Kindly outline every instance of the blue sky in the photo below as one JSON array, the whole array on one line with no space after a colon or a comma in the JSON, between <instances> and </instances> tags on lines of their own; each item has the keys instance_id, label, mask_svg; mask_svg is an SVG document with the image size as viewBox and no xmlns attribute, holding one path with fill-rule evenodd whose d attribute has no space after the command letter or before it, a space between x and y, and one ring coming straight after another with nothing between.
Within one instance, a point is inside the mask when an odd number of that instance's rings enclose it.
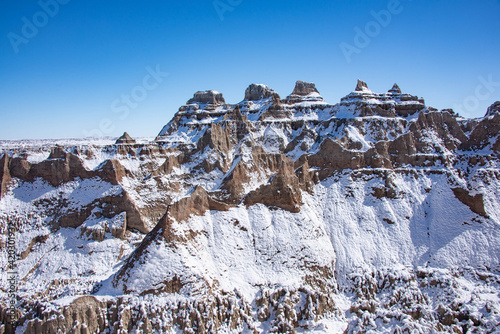
<instances>
[{"instance_id":1,"label":"blue sky","mask_svg":"<svg viewBox=\"0 0 500 334\"><path fill-rule=\"evenodd\" d=\"M202 0L182 1L51 0L31 1L2 1L0 15L0 93L1 139L44 138L74 138L95 135L117 136L126 131L137 137L154 137L181 106L198 90L214 89L223 93L227 102L236 103L243 99L245 88L252 83L266 83L284 97L292 91L296 80L313 81L327 102L334 103L354 89L357 78L363 79L375 92L385 92L397 81L404 92L424 97L429 105L439 108L455 107L465 117L481 117L493 102L500 99L500 19L500 0L463 1L459 0L321 1Z\"/></svg>"}]
</instances>

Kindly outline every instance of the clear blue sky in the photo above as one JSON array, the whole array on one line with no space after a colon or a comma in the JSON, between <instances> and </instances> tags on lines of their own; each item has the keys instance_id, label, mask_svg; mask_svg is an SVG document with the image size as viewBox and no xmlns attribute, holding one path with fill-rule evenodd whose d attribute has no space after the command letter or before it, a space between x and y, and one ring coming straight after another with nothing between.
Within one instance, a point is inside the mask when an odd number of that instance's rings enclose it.
<instances>
[{"instance_id":1,"label":"clear blue sky","mask_svg":"<svg viewBox=\"0 0 500 334\"><path fill-rule=\"evenodd\" d=\"M236 103L243 99L245 88L251 83L264 83L274 88L283 98L291 92L296 80L313 81L327 102L334 103L354 89L357 78L363 79L375 92L385 92L397 81L403 91L424 97L429 105L439 108L462 106L461 115L469 117L483 116L488 106L500 98L500 0L447 0L419 1L401 0L397 6L393 1L332 1L194 0L190 1L64 0L55 9L54 0L30 1L1 1L0 22L0 74L0 139L83 137L87 134L119 135L127 130L132 136L155 136L181 106L198 90L214 89L223 93L227 102ZM158 68L169 76L160 75L158 83L148 74ZM382 15L377 24L373 12L392 10L390 17ZM356 48L355 52L346 57L340 45ZM359 31L370 34L368 42L357 36ZM122 97L135 92L135 98L125 103ZM479 78L494 83L485 85ZM52 15L44 14L42 6Z\"/></svg>"}]
</instances>

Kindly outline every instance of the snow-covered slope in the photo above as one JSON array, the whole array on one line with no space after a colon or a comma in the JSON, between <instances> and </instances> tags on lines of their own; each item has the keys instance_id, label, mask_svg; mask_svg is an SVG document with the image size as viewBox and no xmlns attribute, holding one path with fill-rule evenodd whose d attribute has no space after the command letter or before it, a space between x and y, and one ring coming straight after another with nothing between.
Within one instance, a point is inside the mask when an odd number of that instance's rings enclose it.
<instances>
[{"instance_id":1,"label":"snow-covered slope","mask_svg":"<svg viewBox=\"0 0 500 334\"><path fill-rule=\"evenodd\" d=\"M53 332L174 333L253 333L288 332L329 333L356 332L495 332L500 323L500 185L499 150L500 115L493 105L483 119L468 120L448 110L439 111L426 106L422 98L402 93L397 84L385 94L373 93L361 80L354 91L333 106L324 101L314 84L299 81L291 95L284 99L266 85L251 85L239 104L228 104L217 91L197 92L153 140L134 140L127 135L113 142L0 142L0 203L2 266L8 268L9 229L13 230L17 255L17 331L29 333ZM7 320L10 283L2 276L1 308L2 330L13 331Z\"/></svg>"}]
</instances>

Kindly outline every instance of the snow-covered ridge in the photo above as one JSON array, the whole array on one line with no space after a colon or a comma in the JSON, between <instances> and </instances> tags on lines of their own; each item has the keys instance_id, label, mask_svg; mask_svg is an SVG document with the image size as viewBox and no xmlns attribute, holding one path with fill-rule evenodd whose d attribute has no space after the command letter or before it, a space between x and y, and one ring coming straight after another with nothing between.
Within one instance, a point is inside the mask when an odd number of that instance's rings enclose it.
<instances>
[{"instance_id":1,"label":"snow-covered ridge","mask_svg":"<svg viewBox=\"0 0 500 334\"><path fill-rule=\"evenodd\" d=\"M360 80L355 91L335 105L325 103L312 83L298 82L293 93L284 100L266 85L250 85L241 104L229 105L217 91L198 92L168 123L157 138L135 140L126 133L117 140L18 141L2 141L0 145L0 247L6 248L8 226L15 225L19 278L19 332L33 333L46 332L244 333L431 332L494 332L500 321L500 116L494 104L483 119L462 119L449 110L438 111L426 106L422 99L403 93L396 85L385 94L374 93ZM7 305L8 282L1 280L0 311ZM1 253L0 264L7 265L6 251Z\"/></svg>"},{"instance_id":2,"label":"snow-covered ridge","mask_svg":"<svg viewBox=\"0 0 500 334\"><path fill-rule=\"evenodd\" d=\"M12 150L14 149L19 150L24 148L28 149L47 148L51 148L57 145L66 147L75 146L88 146L101 147L111 145L115 143L116 139L115 137L111 137L95 138L90 137L86 138L72 138L50 139L28 139L0 140L0 150ZM143 138L135 138L136 142L141 144L150 142L155 138L149 137L145 137Z\"/></svg>"},{"instance_id":3,"label":"snow-covered ridge","mask_svg":"<svg viewBox=\"0 0 500 334\"><path fill-rule=\"evenodd\" d=\"M419 112L428 110L422 98L402 93L397 85L384 94L375 94L367 88L366 84L360 81L356 90L342 99L340 103L332 105L324 101L314 84L298 81L294 90L286 99L281 99L275 91L265 85L253 84L248 87L245 93L245 99L237 104L227 104L223 102L207 104L207 97L200 98L201 91L184 106L180 107L179 111L169 123L165 125L156 138L157 142L167 144L170 148L179 145L195 145L199 137L211 124L221 124L229 120L243 118L249 122L249 126L257 129L274 123L276 127L282 127L281 132L288 132L284 128L305 122L306 126L314 131L319 132L335 123L339 124L346 120L350 122L359 117L381 117L400 118L402 123L415 118ZM294 141L293 134L288 134L288 142ZM210 95L213 101L213 91L206 91L204 95ZM217 95L219 101L223 101L222 95Z\"/></svg>"}]
</instances>

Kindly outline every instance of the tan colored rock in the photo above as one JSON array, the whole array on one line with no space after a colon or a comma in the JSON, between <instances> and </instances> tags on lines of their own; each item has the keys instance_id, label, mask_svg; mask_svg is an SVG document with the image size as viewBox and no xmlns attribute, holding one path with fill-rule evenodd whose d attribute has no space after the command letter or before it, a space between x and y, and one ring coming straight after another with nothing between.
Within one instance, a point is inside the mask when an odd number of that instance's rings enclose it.
<instances>
[{"instance_id":1,"label":"tan colored rock","mask_svg":"<svg viewBox=\"0 0 500 334\"><path fill-rule=\"evenodd\" d=\"M484 205L483 194L470 195L468 190L461 188L452 188L455 197L470 208L472 212L476 213L486 218L489 218L485 210Z\"/></svg>"},{"instance_id":2,"label":"tan colored rock","mask_svg":"<svg viewBox=\"0 0 500 334\"><path fill-rule=\"evenodd\" d=\"M402 92L400 88L397 83L395 83L392 88L387 92L394 95L398 95L402 93Z\"/></svg>"},{"instance_id":3,"label":"tan colored rock","mask_svg":"<svg viewBox=\"0 0 500 334\"><path fill-rule=\"evenodd\" d=\"M485 148L490 142L491 138L496 138L500 132L500 113L496 112L492 116L483 118L474 128L467 141L463 142L460 149L467 150L480 150ZM500 152L500 138L497 138L497 141L490 147L497 152Z\"/></svg>"},{"instance_id":4,"label":"tan colored rock","mask_svg":"<svg viewBox=\"0 0 500 334\"><path fill-rule=\"evenodd\" d=\"M84 296L76 299L69 305L63 308L59 317L57 311L52 311L48 313L42 313L43 319L36 318L27 322L26 328L24 333L30 334L49 333L56 333L60 332L67 333L99 333L104 332L108 325L106 322L107 314L107 304L98 300L92 296Z\"/></svg>"},{"instance_id":5,"label":"tan colored rock","mask_svg":"<svg viewBox=\"0 0 500 334\"><path fill-rule=\"evenodd\" d=\"M364 159L364 155L362 152L350 151L343 149L339 143L327 137L322 143L317 153L307 156L307 160L310 166L319 168L318 173L319 179L322 180L332 175L334 171L341 171L347 169L358 169L365 165Z\"/></svg>"},{"instance_id":6,"label":"tan colored rock","mask_svg":"<svg viewBox=\"0 0 500 334\"><path fill-rule=\"evenodd\" d=\"M125 133L117 139L115 143L116 144L135 144L136 142L127 132L123 132Z\"/></svg>"},{"instance_id":7,"label":"tan colored rock","mask_svg":"<svg viewBox=\"0 0 500 334\"><path fill-rule=\"evenodd\" d=\"M320 94L316 88L314 83L310 83L302 81L297 81L294 89L292 93L292 95L306 96L312 93L316 93Z\"/></svg>"},{"instance_id":8,"label":"tan colored rock","mask_svg":"<svg viewBox=\"0 0 500 334\"><path fill-rule=\"evenodd\" d=\"M39 176L50 183L55 187L63 183L71 181L78 177L82 179L93 177L95 174L84 167L82 162L78 157L71 153L67 153L61 147L56 147L51 150L49 158L37 164L33 164L30 169L27 177L29 180L33 180Z\"/></svg>"},{"instance_id":9,"label":"tan colored rock","mask_svg":"<svg viewBox=\"0 0 500 334\"><path fill-rule=\"evenodd\" d=\"M9 167L10 158L5 152L2 157L1 159L0 157L0 199L2 199L5 195L8 190L8 185L11 181L11 177Z\"/></svg>"},{"instance_id":10,"label":"tan colored rock","mask_svg":"<svg viewBox=\"0 0 500 334\"><path fill-rule=\"evenodd\" d=\"M286 98L285 102L290 105L301 102L305 101L316 102L324 102L323 98L320 95L316 88L314 83L310 83L302 81L297 81L294 89L291 95Z\"/></svg>"},{"instance_id":11,"label":"tan colored rock","mask_svg":"<svg viewBox=\"0 0 500 334\"><path fill-rule=\"evenodd\" d=\"M224 154L228 154L229 151L237 144L233 137L231 132L229 128L224 128L220 123L216 123L209 126L209 127L202 138L201 137L197 144L197 149L201 151L208 146L209 147L220 151Z\"/></svg>"},{"instance_id":12,"label":"tan colored rock","mask_svg":"<svg viewBox=\"0 0 500 334\"><path fill-rule=\"evenodd\" d=\"M266 85L256 84L252 84L246 89L245 94L245 100L250 101L256 101L264 99L273 98L280 99L279 95L273 90L267 86Z\"/></svg>"},{"instance_id":13,"label":"tan colored rock","mask_svg":"<svg viewBox=\"0 0 500 334\"><path fill-rule=\"evenodd\" d=\"M411 124L410 129L414 136L415 140L415 145L418 152L426 153L429 143L423 138L428 137L428 131L434 131L443 142L446 148L451 151L455 151L459 145L467 140L467 137L453 115L447 112L421 112L416 122Z\"/></svg>"},{"instance_id":14,"label":"tan colored rock","mask_svg":"<svg viewBox=\"0 0 500 334\"><path fill-rule=\"evenodd\" d=\"M205 212L210 210L225 211L229 210L230 206L212 199L203 187L197 186L193 192L189 197L182 199L175 203L170 206L170 215L178 221L183 221L188 219L191 215L200 216L204 214Z\"/></svg>"},{"instance_id":15,"label":"tan colored rock","mask_svg":"<svg viewBox=\"0 0 500 334\"><path fill-rule=\"evenodd\" d=\"M259 121L282 119L290 118L291 114L292 113L286 110L285 110L281 104L276 103L271 105L270 105L268 109L264 112L262 114L259 119ZM299 99L294 102L293 101L289 101L286 103L295 103L300 101L302 99Z\"/></svg>"},{"instance_id":16,"label":"tan colored rock","mask_svg":"<svg viewBox=\"0 0 500 334\"><path fill-rule=\"evenodd\" d=\"M361 92L369 90L367 85L366 82L362 81L358 79L357 84L355 90L357 92Z\"/></svg>"},{"instance_id":17,"label":"tan colored rock","mask_svg":"<svg viewBox=\"0 0 500 334\"><path fill-rule=\"evenodd\" d=\"M9 167L11 176L14 177L18 178L22 180L27 180L30 174L30 172L32 165L31 163L24 159L19 157L11 158Z\"/></svg>"},{"instance_id":18,"label":"tan colored rock","mask_svg":"<svg viewBox=\"0 0 500 334\"><path fill-rule=\"evenodd\" d=\"M193 98L188 101L187 104L199 103L206 104L218 105L225 104L225 101L222 94L214 90L208 90L206 91L199 91L195 93Z\"/></svg>"},{"instance_id":19,"label":"tan colored rock","mask_svg":"<svg viewBox=\"0 0 500 334\"><path fill-rule=\"evenodd\" d=\"M310 169L309 163L306 160L305 162L295 169L295 174L297 175L299 183L300 189L304 190L308 192L311 192L314 185L314 184L319 182L319 180L317 175L314 171Z\"/></svg>"},{"instance_id":20,"label":"tan colored rock","mask_svg":"<svg viewBox=\"0 0 500 334\"><path fill-rule=\"evenodd\" d=\"M109 159L104 162L99 168L97 173L101 179L110 183L114 185L119 185L122 180L125 176L129 175L130 177L130 172L127 171L118 160L114 159Z\"/></svg>"},{"instance_id":21,"label":"tan colored rock","mask_svg":"<svg viewBox=\"0 0 500 334\"><path fill-rule=\"evenodd\" d=\"M277 174L272 177L270 182L249 193L244 199L244 204L248 207L260 203L270 207L277 207L292 212L299 212L302 204L302 196L300 191L299 180L294 171L292 161L283 160L281 165Z\"/></svg>"},{"instance_id":22,"label":"tan colored rock","mask_svg":"<svg viewBox=\"0 0 500 334\"><path fill-rule=\"evenodd\" d=\"M98 199L92 203L73 212L62 211L62 213L56 216L55 228L64 227L70 227L75 228L80 226L91 216L93 208L100 208L104 217L110 219L123 212L126 213L128 230L136 230L142 233L147 233L151 230L127 192L123 191L123 193L118 195L108 196Z\"/></svg>"},{"instance_id":23,"label":"tan colored rock","mask_svg":"<svg viewBox=\"0 0 500 334\"><path fill-rule=\"evenodd\" d=\"M168 156L165 160L165 162L156 170L152 173L152 176L165 175L172 173L172 172L174 168L179 168L182 163L184 163L184 158L185 156L182 152L181 154Z\"/></svg>"},{"instance_id":24,"label":"tan colored rock","mask_svg":"<svg viewBox=\"0 0 500 334\"><path fill-rule=\"evenodd\" d=\"M389 152L390 142L386 141L380 141L375 144L375 147L374 147L365 152L364 157L365 162L367 167L378 168L385 168L389 169L393 168L393 166Z\"/></svg>"},{"instance_id":25,"label":"tan colored rock","mask_svg":"<svg viewBox=\"0 0 500 334\"><path fill-rule=\"evenodd\" d=\"M241 110L237 104L234 109L230 112L225 115L224 118L223 126L229 127L231 133L234 139L235 136L236 140L233 144L233 146L243 139L247 135L250 133L251 125L249 121L247 116L242 115Z\"/></svg>"},{"instance_id":26,"label":"tan colored rock","mask_svg":"<svg viewBox=\"0 0 500 334\"><path fill-rule=\"evenodd\" d=\"M110 234L116 238L124 240L126 235L127 223L126 216L126 212L122 212L124 213L119 214L111 219L102 222L97 226L90 226L92 227L82 226L81 229L81 233L94 240L100 242L106 239L106 233L112 233Z\"/></svg>"},{"instance_id":27,"label":"tan colored rock","mask_svg":"<svg viewBox=\"0 0 500 334\"><path fill-rule=\"evenodd\" d=\"M398 137L393 141L389 143L387 150L390 158L396 166L400 166L406 164L411 164L415 160L414 157L417 152L413 133L409 132L405 134Z\"/></svg>"},{"instance_id":28,"label":"tan colored rock","mask_svg":"<svg viewBox=\"0 0 500 334\"><path fill-rule=\"evenodd\" d=\"M246 163L240 160L236 164L232 171L224 178L221 185L221 189L227 196L225 202L233 204L239 203L244 196L245 184L251 181L250 174L252 170Z\"/></svg>"}]
</instances>

